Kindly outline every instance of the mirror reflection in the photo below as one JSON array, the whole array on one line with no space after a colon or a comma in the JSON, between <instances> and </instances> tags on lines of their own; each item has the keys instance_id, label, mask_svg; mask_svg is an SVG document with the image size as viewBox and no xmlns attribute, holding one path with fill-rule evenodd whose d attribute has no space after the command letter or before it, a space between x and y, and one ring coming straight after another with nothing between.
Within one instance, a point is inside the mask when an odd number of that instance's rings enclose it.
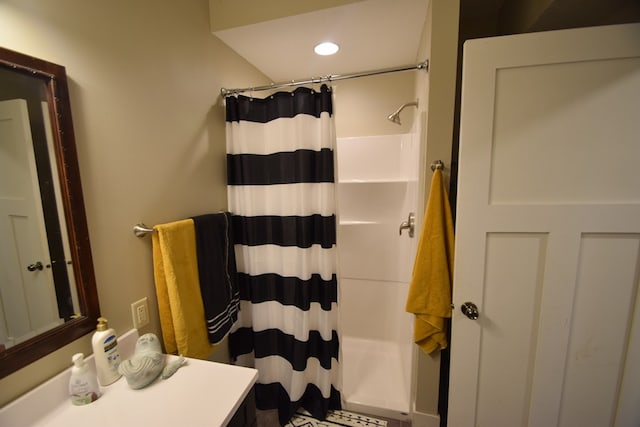
<instances>
[{"instance_id":1,"label":"mirror reflection","mask_svg":"<svg viewBox=\"0 0 640 427\"><path fill-rule=\"evenodd\" d=\"M0 378L91 331L99 310L76 154L66 77L64 67L8 50L0 47Z\"/></svg>"},{"instance_id":2,"label":"mirror reflection","mask_svg":"<svg viewBox=\"0 0 640 427\"><path fill-rule=\"evenodd\" d=\"M50 162L50 158L55 158L46 92L46 86L39 78L0 68L0 233L3 237L0 242L0 347L8 348L33 337L72 318L78 311L77 297L66 236L60 223L60 217L64 219L58 181L53 179L57 172L55 162Z\"/></svg>"}]
</instances>

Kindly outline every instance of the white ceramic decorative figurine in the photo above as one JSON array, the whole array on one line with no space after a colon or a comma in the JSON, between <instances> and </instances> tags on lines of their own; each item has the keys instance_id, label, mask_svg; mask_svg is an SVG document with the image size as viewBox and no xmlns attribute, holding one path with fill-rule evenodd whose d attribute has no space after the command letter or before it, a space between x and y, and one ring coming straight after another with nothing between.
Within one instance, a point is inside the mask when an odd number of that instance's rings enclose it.
<instances>
[{"instance_id":1,"label":"white ceramic decorative figurine","mask_svg":"<svg viewBox=\"0 0 640 427\"><path fill-rule=\"evenodd\" d=\"M140 389L150 385L162 372L162 378L167 380L186 361L181 355L180 358L165 365L165 356L162 352L159 340L155 334L151 333L147 333L138 338L133 356L129 359L122 361L119 366L118 370L126 379L129 386L133 389Z\"/></svg>"}]
</instances>

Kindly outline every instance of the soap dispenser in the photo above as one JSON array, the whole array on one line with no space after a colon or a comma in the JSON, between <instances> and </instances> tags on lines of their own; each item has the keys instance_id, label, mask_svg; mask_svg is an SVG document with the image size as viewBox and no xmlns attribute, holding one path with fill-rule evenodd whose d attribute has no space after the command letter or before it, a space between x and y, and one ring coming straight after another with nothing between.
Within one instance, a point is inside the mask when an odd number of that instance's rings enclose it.
<instances>
[{"instance_id":1,"label":"soap dispenser","mask_svg":"<svg viewBox=\"0 0 640 427\"><path fill-rule=\"evenodd\" d=\"M75 353L72 358L73 365L71 369L71 374L69 384L69 394L73 405L79 406L88 404L98 399L101 395L99 387L94 373L85 362L83 353Z\"/></svg>"},{"instance_id":2,"label":"soap dispenser","mask_svg":"<svg viewBox=\"0 0 640 427\"><path fill-rule=\"evenodd\" d=\"M98 320L97 329L92 338L92 343L97 373L98 381L102 387L108 385L119 379L122 375L117 371L121 360L118 348L117 337L114 329L109 328L107 319L100 317Z\"/></svg>"}]
</instances>

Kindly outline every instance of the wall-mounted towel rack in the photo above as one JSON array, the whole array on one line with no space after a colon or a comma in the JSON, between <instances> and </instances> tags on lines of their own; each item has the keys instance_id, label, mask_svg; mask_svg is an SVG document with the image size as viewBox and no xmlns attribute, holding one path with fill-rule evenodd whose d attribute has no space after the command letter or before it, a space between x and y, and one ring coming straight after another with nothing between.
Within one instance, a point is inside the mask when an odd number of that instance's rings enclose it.
<instances>
[{"instance_id":1,"label":"wall-mounted towel rack","mask_svg":"<svg viewBox=\"0 0 640 427\"><path fill-rule=\"evenodd\" d=\"M145 224L146 223L141 222L133 226L133 232L136 237L142 238L149 234L153 233L155 231L154 227L150 227ZM217 212L219 213L223 213L226 211L221 209Z\"/></svg>"},{"instance_id":2,"label":"wall-mounted towel rack","mask_svg":"<svg viewBox=\"0 0 640 427\"><path fill-rule=\"evenodd\" d=\"M431 170L435 172L436 169L444 170L445 167L443 162L440 160L435 160L431 165Z\"/></svg>"},{"instance_id":3,"label":"wall-mounted towel rack","mask_svg":"<svg viewBox=\"0 0 640 427\"><path fill-rule=\"evenodd\" d=\"M134 235L137 237L141 238L146 236L146 235L154 232L154 229L149 227L143 223L139 223L135 225L134 224L133 231Z\"/></svg>"}]
</instances>

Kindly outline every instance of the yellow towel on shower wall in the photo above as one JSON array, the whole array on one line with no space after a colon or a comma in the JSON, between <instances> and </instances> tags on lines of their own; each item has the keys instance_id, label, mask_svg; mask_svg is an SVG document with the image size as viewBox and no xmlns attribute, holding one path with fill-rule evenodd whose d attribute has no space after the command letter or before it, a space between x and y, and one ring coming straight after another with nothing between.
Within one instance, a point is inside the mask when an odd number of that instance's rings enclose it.
<instances>
[{"instance_id":1,"label":"yellow towel on shower wall","mask_svg":"<svg viewBox=\"0 0 640 427\"><path fill-rule=\"evenodd\" d=\"M445 318L451 318L451 292L454 256L454 235L453 222L446 189L441 170L437 168L433 175L426 209L424 222L418 247L405 311L415 314L414 327L414 342L427 354L447 347L447 339L445 327Z\"/></svg>"},{"instance_id":2,"label":"yellow towel on shower wall","mask_svg":"<svg viewBox=\"0 0 640 427\"><path fill-rule=\"evenodd\" d=\"M213 348L208 340L203 303L201 297L197 261L194 223L192 219L188 219L156 226L153 235L153 254L154 274L161 326L166 352L206 360Z\"/></svg>"}]
</instances>

